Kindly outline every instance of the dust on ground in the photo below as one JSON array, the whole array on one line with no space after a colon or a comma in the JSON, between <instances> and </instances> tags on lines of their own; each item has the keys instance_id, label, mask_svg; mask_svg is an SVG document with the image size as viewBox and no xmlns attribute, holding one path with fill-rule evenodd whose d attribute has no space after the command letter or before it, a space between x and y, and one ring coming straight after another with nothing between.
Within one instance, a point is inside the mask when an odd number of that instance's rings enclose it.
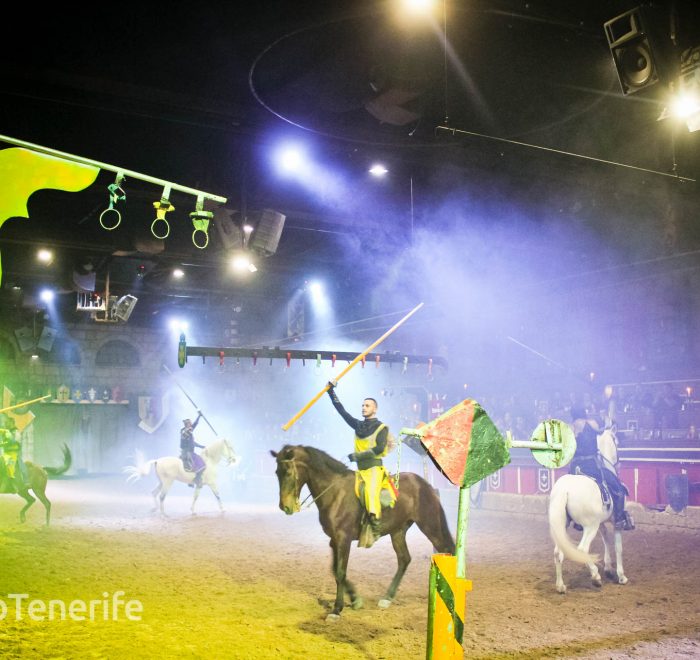
<instances>
[{"instance_id":1,"label":"dust on ground","mask_svg":"<svg viewBox=\"0 0 700 660\"><path fill-rule=\"evenodd\" d=\"M348 574L365 600L364 610L346 609L338 622L324 621L335 596L328 543L313 508L289 517L280 512L270 492L245 503L226 494L226 513L220 514L211 493L202 492L195 517L189 514L192 491L177 483L166 501L167 519L151 512L150 481L126 487L119 476L96 479L50 481L47 493L54 503L51 527L43 527L43 508L37 502L24 525L18 524L19 498L8 494L0 497L0 635L0 652L4 658L145 658L320 659L336 658L405 660L425 657L428 574L432 547L416 528L408 533L413 561L390 609L376 607L395 570L395 557L388 537L369 549L352 549ZM643 527L624 535L625 569L630 582L625 587L606 580L602 588L592 586L586 567L565 563L566 596L555 592L551 542L544 517L473 510L470 518L468 544L468 577L473 580L473 591L468 595L464 645L467 658L684 658L700 656L700 536L697 531L669 531ZM59 619L32 620L27 610L29 600L107 600L118 590L144 606L139 621L127 619L122 605L116 621L108 620L112 607L97 608L94 620ZM26 594L18 619L12 594ZM448 505L448 519L456 520L456 510Z\"/></svg>"}]
</instances>

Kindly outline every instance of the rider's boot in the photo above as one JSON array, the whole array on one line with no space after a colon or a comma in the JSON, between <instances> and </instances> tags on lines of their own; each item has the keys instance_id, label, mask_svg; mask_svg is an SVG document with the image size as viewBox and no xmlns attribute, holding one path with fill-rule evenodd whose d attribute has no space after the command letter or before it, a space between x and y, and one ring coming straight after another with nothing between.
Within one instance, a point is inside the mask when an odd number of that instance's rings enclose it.
<instances>
[{"instance_id":1,"label":"rider's boot","mask_svg":"<svg viewBox=\"0 0 700 660\"><path fill-rule=\"evenodd\" d=\"M616 515L615 524L615 529L623 531L631 531L635 529L635 525L633 520L630 514L624 509L620 515Z\"/></svg>"},{"instance_id":2,"label":"rider's boot","mask_svg":"<svg viewBox=\"0 0 700 660\"><path fill-rule=\"evenodd\" d=\"M381 533L381 524L374 514L367 514L363 517L358 542L358 547L370 548L376 540L380 539Z\"/></svg>"},{"instance_id":3,"label":"rider's boot","mask_svg":"<svg viewBox=\"0 0 700 660\"><path fill-rule=\"evenodd\" d=\"M611 489L612 500L613 498L614 524L616 530L629 531L636 529L633 520L630 515L625 509L625 492L621 489L613 491Z\"/></svg>"}]
</instances>

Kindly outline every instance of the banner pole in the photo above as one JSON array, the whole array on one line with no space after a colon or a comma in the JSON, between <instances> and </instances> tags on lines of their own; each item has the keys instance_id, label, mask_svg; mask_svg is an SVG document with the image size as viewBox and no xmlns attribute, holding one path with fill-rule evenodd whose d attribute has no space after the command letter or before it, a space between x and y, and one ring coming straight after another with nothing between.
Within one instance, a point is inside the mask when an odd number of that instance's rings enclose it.
<instances>
[{"instance_id":1,"label":"banner pole","mask_svg":"<svg viewBox=\"0 0 700 660\"><path fill-rule=\"evenodd\" d=\"M356 357L336 376L335 380L338 381L344 377L359 361L381 343L412 316L425 305L421 302L383 335ZM286 431L299 419L329 390L328 384L318 393L298 412L285 424L281 428Z\"/></svg>"}]
</instances>

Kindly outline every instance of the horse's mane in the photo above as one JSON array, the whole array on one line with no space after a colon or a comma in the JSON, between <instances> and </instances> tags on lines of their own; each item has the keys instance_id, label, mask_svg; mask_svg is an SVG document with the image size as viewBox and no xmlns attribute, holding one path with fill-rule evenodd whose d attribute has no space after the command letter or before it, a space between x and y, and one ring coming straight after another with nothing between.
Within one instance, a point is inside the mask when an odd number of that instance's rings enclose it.
<instances>
[{"instance_id":1,"label":"horse's mane","mask_svg":"<svg viewBox=\"0 0 700 660\"><path fill-rule=\"evenodd\" d=\"M322 469L324 468L338 474L344 474L351 471L347 466L320 449L308 446L302 446L309 458L309 464L312 469Z\"/></svg>"}]
</instances>

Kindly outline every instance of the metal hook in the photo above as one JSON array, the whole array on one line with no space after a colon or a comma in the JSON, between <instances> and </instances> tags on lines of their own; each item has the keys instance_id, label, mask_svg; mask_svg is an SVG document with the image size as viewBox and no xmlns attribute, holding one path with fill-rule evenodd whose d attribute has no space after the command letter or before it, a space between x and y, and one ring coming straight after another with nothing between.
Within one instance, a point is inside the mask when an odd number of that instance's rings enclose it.
<instances>
[{"instance_id":1,"label":"metal hook","mask_svg":"<svg viewBox=\"0 0 700 660\"><path fill-rule=\"evenodd\" d=\"M118 203L125 201L126 197L125 191L121 188L121 184L125 177L122 172L118 172L114 183L108 185L109 197L109 206L99 215L99 221L102 228L108 231L116 229L121 224L121 213L115 208ZM116 213L116 222L112 225L106 225L104 219L109 212Z\"/></svg>"},{"instance_id":2,"label":"metal hook","mask_svg":"<svg viewBox=\"0 0 700 660\"><path fill-rule=\"evenodd\" d=\"M168 197L170 190L166 188L160 201L154 202L153 205L156 210L156 217L151 225L151 232L157 239L162 240L168 237L170 232L170 226L165 214L176 209L169 201ZM161 220L165 225L165 232L161 235L157 234L155 230L156 224Z\"/></svg>"}]
</instances>

